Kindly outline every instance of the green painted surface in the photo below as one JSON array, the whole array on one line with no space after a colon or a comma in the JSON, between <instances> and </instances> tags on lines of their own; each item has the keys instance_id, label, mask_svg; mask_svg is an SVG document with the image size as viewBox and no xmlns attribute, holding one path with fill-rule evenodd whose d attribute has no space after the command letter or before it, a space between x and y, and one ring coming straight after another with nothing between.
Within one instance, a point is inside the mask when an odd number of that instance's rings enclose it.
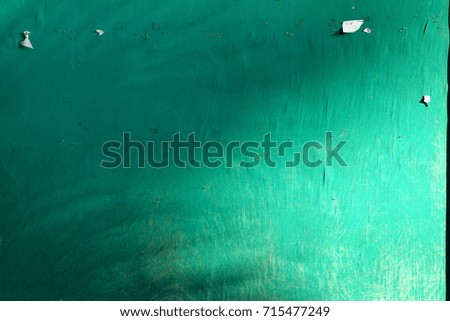
<instances>
[{"instance_id":1,"label":"green painted surface","mask_svg":"<svg viewBox=\"0 0 450 321\"><path fill-rule=\"evenodd\" d=\"M448 1L267 1L61 1L1 1L0 12L0 300L110 300L445 300L445 170L448 22ZM167 140L178 131L184 136L194 131L200 140L259 140L269 131L277 141L292 140L299 146L310 140L324 142L326 130L348 143L341 151L349 167L288 168L278 167L198 169L100 169L102 143L119 138L127 130L135 140ZM373 32L334 36L332 31L343 20L364 19ZM22 31L30 29L34 50L18 49ZM427 93L433 100L428 108L418 102ZM101 38L92 32L98 28L106 30Z\"/></svg>"}]
</instances>

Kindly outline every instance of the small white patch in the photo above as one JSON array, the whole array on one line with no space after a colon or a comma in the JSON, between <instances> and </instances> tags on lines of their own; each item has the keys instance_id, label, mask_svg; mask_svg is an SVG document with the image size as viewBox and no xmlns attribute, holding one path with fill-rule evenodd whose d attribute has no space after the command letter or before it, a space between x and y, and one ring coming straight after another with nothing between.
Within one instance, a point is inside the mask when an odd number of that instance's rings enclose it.
<instances>
[{"instance_id":1,"label":"small white patch","mask_svg":"<svg viewBox=\"0 0 450 321\"><path fill-rule=\"evenodd\" d=\"M362 25L364 22L364 20L352 20L348 21L344 21L342 24L342 29L344 33L353 33L359 30Z\"/></svg>"},{"instance_id":2,"label":"small white patch","mask_svg":"<svg viewBox=\"0 0 450 321\"><path fill-rule=\"evenodd\" d=\"M19 43L24 47L32 49L34 49L29 38L29 34L32 33L29 31L25 31L24 30L23 35L25 38L24 40Z\"/></svg>"},{"instance_id":3,"label":"small white patch","mask_svg":"<svg viewBox=\"0 0 450 321\"><path fill-rule=\"evenodd\" d=\"M431 97L428 95L424 95L421 100L420 103L423 103L427 108L431 100Z\"/></svg>"},{"instance_id":4,"label":"small white patch","mask_svg":"<svg viewBox=\"0 0 450 321\"><path fill-rule=\"evenodd\" d=\"M102 36L104 33L104 31L100 29L96 29L96 34L97 32L98 36Z\"/></svg>"}]
</instances>

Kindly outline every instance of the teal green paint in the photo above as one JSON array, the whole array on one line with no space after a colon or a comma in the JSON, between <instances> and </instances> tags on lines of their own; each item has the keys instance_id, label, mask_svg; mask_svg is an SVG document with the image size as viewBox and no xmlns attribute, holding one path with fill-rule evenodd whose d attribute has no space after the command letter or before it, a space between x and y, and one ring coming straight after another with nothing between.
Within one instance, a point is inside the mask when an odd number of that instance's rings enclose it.
<instances>
[{"instance_id":1,"label":"teal green paint","mask_svg":"<svg viewBox=\"0 0 450 321\"><path fill-rule=\"evenodd\" d=\"M448 1L306 1L158 1L48 1L1 1L0 19L0 299L42 300L136 300L444 300L445 294L445 171L448 23ZM326 130L348 141L342 152L350 167L289 168L224 169L100 169L101 145L107 140L120 138L123 131L131 131L134 139L166 140L179 131L186 135L194 130L200 140L259 140L269 131L278 140L292 139L298 146L310 140L324 141ZM331 36L335 22L371 17L363 26L374 29L370 35L360 32L343 36ZM18 48L23 30L31 30L32 51ZM428 109L418 101L428 93L432 100ZM92 32L98 28L106 31L101 38ZM162 30L152 30L152 22L159 23ZM139 36L148 31L149 41ZM148 128L158 128L158 133L150 133Z\"/></svg>"}]
</instances>

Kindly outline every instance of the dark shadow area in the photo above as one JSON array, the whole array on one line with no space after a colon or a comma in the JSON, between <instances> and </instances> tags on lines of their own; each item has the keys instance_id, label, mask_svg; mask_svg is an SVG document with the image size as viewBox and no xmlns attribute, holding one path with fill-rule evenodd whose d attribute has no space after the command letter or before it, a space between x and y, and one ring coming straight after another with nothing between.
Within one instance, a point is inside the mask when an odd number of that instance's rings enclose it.
<instances>
[{"instance_id":1,"label":"dark shadow area","mask_svg":"<svg viewBox=\"0 0 450 321\"><path fill-rule=\"evenodd\" d=\"M18 40L17 47L18 48L22 50L26 49L24 48L26 47L22 46L20 42L23 40L23 33L18 33L19 36L20 34L21 39L19 42Z\"/></svg>"},{"instance_id":2,"label":"dark shadow area","mask_svg":"<svg viewBox=\"0 0 450 321\"><path fill-rule=\"evenodd\" d=\"M341 36L345 34L346 33L344 33L342 28L338 29L340 30L335 31L332 35L333 36Z\"/></svg>"},{"instance_id":3,"label":"dark shadow area","mask_svg":"<svg viewBox=\"0 0 450 321\"><path fill-rule=\"evenodd\" d=\"M421 97L423 98L418 102L424 105L426 107L428 107L428 103L425 101L425 97Z\"/></svg>"}]
</instances>

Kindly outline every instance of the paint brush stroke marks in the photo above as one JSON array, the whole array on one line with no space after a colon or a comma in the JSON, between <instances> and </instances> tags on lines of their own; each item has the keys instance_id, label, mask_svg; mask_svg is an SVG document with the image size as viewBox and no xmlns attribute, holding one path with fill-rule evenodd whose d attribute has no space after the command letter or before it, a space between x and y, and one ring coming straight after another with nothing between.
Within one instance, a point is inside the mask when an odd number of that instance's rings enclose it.
<instances>
[{"instance_id":1,"label":"paint brush stroke marks","mask_svg":"<svg viewBox=\"0 0 450 321\"><path fill-rule=\"evenodd\" d=\"M354 9L335 1L266 1L259 3L240 1L191 2L143 1L52 1L24 6L11 0L0 3L0 25L8 34L0 38L0 253L0 300L441 300L445 298L445 221L446 69L448 40L447 1L354 2ZM99 167L102 144L130 131L137 141L167 141L175 133L188 134L195 131L200 140L249 141L270 132L277 141L320 141L328 130L345 141L349 167L310 168L200 169L129 169L105 170ZM333 37L343 20L365 18L360 31ZM30 30L35 50L18 50L23 31ZM433 98L427 108L418 102L426 94ZM98 27L105 31L100 37L94 32Z\"/></svg>"}]
</instances>

